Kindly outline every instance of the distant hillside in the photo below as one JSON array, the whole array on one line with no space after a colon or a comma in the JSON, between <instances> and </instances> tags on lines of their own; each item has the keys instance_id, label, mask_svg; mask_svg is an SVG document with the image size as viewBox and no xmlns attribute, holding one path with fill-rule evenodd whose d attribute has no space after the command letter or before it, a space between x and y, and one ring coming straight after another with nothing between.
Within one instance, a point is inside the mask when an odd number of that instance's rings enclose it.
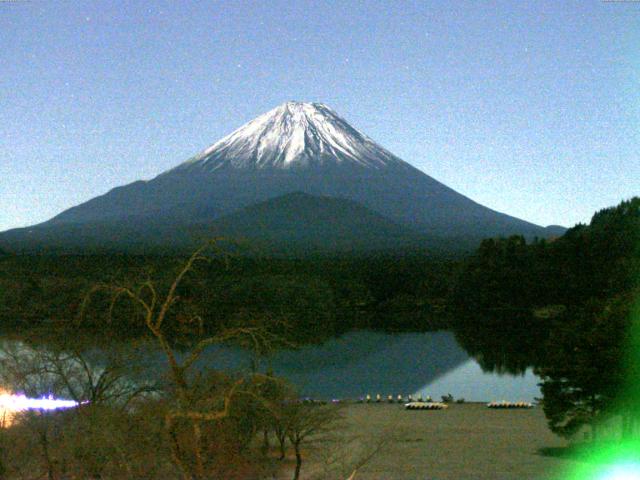
<instances>
[{"instance_id":1,"label":"distant hillside","mask_svg":"<svg viewBox=\"0 0 640 480\"><path fill-rule=\"evenodd\" d=\"M546 233L545 237L548 238L560 237L566 233L567 229L566 227L558 225L550 225L546 227L545 228L545 233Z\"/></svg>"},{"instance_id":2,"label":"distant hillside","mask_svg":"<svg viewBox=\"0 0 640 480\"><path fill-rule=\"evenodd\" d=\"M59 225L51 224L15 229L0 233L0 246L9 252L18 254L39 253L67 254L72 253L106 253L121 252L145 254L154 253L169 253L192 248L194 244L187 225L169 223L150 219L145 219L138 222L91 222ZM167 242L167 238L171 238L171 242Z\"/></svg>"},{"instance_id":3,"label":"distant hillside","mask_svg":"<svg viewBox=\"0 0 640 480\"><path fill-rule=\"evenodd\" d=\"M398 224L379 214L351 200L324 196L317 196L296 192L265 201L239 210L208 225L201 225L198 234L204 236L222 236L250 240L255 247L271 252L289 252L306 253L327 251L342 252L356 252L378 250L423 247L428 243L426 238L409 228Z\"/></svg>"},{"instance_id":4,"label":"distant hillside","mask_svg":"<svg viewBox=\"0 0 640 480\"><path fill-rule=\"evenodd\" d=\"M38 227L13 230L0 235L0 243L18 253L41 251L58 253L126 251L132 253L151 253L179 251L194 248L209 238L222 236L237 241L246 246L245 253L302 255L311 253L350 252L425 248L428 239L407 227L399 225L351 200L313 195L297 192L278 197L246 207L212 222L182 223L145 219L136 228L130 223L103 222L57 225L43 225ZM167 238L171 238L171 249L167 248Z\"/></svg>"}]
</instances>

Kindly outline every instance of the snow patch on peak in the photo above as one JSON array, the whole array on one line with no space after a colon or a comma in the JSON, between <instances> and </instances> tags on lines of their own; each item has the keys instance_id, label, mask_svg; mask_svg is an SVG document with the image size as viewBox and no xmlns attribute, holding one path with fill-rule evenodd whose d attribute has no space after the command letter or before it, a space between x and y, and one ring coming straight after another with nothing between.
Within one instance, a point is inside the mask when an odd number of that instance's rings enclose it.
<instances>
[{"instance_id":1,"label":"snow patch on peak","mask_svg":"<svg viewBox=\"0 0 640 480\"><path fill-rule=\"evenodd\" d=\"M286 169L316 167L331 165L354 165L365 168L381 169L391 165L406 164L350 125L329 107L321 103L309 103L294 101L289 101L257 117L209 147L172 171L197 170L213 171L224 168L245 169Z\"/></svg>"}]
</instances>

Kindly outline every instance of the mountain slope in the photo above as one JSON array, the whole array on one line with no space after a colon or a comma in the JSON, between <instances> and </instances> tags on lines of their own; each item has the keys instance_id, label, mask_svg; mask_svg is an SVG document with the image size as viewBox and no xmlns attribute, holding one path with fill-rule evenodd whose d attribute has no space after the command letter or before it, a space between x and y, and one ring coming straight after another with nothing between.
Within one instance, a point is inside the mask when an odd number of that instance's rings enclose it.
<instances>
[{"instance_id":1,"label":"mountain slope","mask_svg":"<svg viewBox=\"0 0 640 480\"><path fill-rule=\"evenodd\" d=\"M427 243L424 237L407 227L401 226L353 201L338 198L314 196L298 191L245 207L214 221L195 223L178 223L154 221L147 222L143 228L136 228L129 224L114 222L101 222L77 224L52 224L35 229L29 228L10 231L0 237L0 244L15 245L20 242L20 251L47 250L56 253L73 253L81 251L125 251L135 253L152 253L166 250L166 238L171 238L171 247L182 249L194 248L209 238L222 237L245 244L247 253L303 254L334 252L362 252L395 249L412 249L422 247Z\"/></svg>"},{"instance_id":2,"label":"mountain slope","mask_svg":"<svg viewBox=\"0 0 640 480\"><path fill-rule=\"evenodd\" d=\"M358 131L325 105L294 102L288 102L246 124L191 159L149 181L140 181L118 188L63 212L44 224L8 234L0 234L0 240L24 241L40 235L82 229L83 225L113 225L141 239L149 237L144 230L208 223L250 205L294 192L352 200L397 224L406 226L437 242L447 241L452 245L472 247L485 237L518 234L543 237L550 236L544 228L484 207L435 180L392 154ZM160 239L168 245L179 243L177 238L167 235Z\"/></svg>"},{"instance_id":3,"label":"mountain slope","mask_svg":"<svg viewBox=\"0 0 640 480\"><path fill-rule=\"evenodd\" d=\"M317 252L324 251L361 251L382 250L392 248L412 248L425 243L422 237L410 229L397 224L382 216L352 201L338 198L314 196L299 192L294 192L246 207L203 227L200 233L204 236L221 236L246 239L255 247L275 251Z\"/></svg>"}]
</instances>

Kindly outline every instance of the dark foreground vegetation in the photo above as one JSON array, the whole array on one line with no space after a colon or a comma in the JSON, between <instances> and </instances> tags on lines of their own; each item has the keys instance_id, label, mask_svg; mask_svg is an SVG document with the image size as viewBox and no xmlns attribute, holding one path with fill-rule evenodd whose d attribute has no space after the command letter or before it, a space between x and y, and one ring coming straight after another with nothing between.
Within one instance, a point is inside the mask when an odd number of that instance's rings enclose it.
<instances>
[{"instance_id":1,"label":"dark foreground vegetation","mask_svg":"<svg viewBox=\"0 0 640 480\"><path fill-rule=\"evenodd\" d=\"M264 315L286 319L290 326L303 337L318 340L357 328L396 330L431 330L447 327L447 297L458 261L415 254L401 256L383 255L336 258L275 259L271 258L219 257L194 265L194 271L181 282L180 294L183 304L187 303L204 319L204 325L214 329L223 321L242 315ZM0 324L5 330L30 329L39 325L63 323L78 317L81 304L90 290L97 284L138 284L152 278L159 288L167 288L184 262L185 257L167 256L150 257L119 255L64 256L46 255L12 256L0 256ZM120 326L122 332L134 333L135 325ZM89 328L90 322L85 322L82 328Z\"/></svg>"},{"instance_id":2,"label":"dark foreground vegetation","mask_svg":"<svg viewBox=\"0 0 640 480\"><path fill-rule=\"evenodd\" d=\"M532 366L541 377L545 411L552 431L571 438L585 425L591 426L593 436L597 437L599 424L615 417L619 419L623 438L640 435L640 310L640 197L616 206L597 212L589 225L578 225L553 242L539 241L528 244L520 237L498 240L485 240L475 255L467 262L455 286L450 303L456 310L454 327L462 344L486 369L517 372Z\"/></svg>"},{"instance_id":3,"label":"dark foreground vegetation","mask_svg":"<svg viewBox=\"0 0 640 480\"><path fill-rule=\"evenodd\" d=\"M295 461L291 478L299 479L303 460L303 448L312 436L318 438L341 418L337 407L299 401L293 390L284 382L270 374L254 371L229 374L210 364L210 370L195 369L195 365L208 346L236 341L259 355L288 341L285 335L288 327L278 319L244 316L236 322L221 323L206 329L194 303L180 294L189 294L189 285L183 284L199 263L211 262L206 245L194 253L177 272L166 288L149 279L134 284L96 283L80 304L74 325L81 331L85 322L90 322L89 330L97 331L99 322L103 322L103 333L111 332L116 324L134 333L125 343L120 335L109 342L108 335L103 335L103 348L96 354L95 339L86 344L82 335L74 335L69 322L49 326L50 339L37 349L14 343L3 349L0 358L0 384L35 398L52 391L78 402L79 406L69 411L4 414L1 441L0 473L9 478L35 477L58 478L268 478L282 473L290 445ZM162 355L167 367L164 373L145 371L145 356L155 349ZM272 445L276 441L278 456L274 457ZM135 343L144 338L142 347Z\"/></svg>"},{"instance_id":4,"label":"dark foreground vegetation","mask_svg":"<svg viewBox=\"0 0 640 480\"><path fill-rule=\"evenodd\" d=\"M527 242L521 237L485 240L475 254L465 259L441 259L415 254L350 258L262 259L224 256L219 242L189 258L112 256L4 256L0 261L0 317L4 334L40 348L4 352L1 371L3 384L36 397L50 391L88 403L67 412L24 415L0 434L0 466L11 479L41 471L49 478L270 478L273 474L299 477L310 439L332 453L348 446L332 443L342 415L335 407L300 403L293 388L267 371L226 372L212 364L210 372L193 368L204 349L213 344L231 343L249 348L257 358L275 349L323 340L356 328L395 330L453 329L462 346L487 369L517 373L533 366L542 379L543 407L551 430L570 439L588 426L592 438L598 438L599 425L617 423L615 438L633 438L639 434L640 376L640 331L637 306L640 290L640 198L596 213L590 225L578 225L556 240ZM149 375L137 353L153 348L161 354L168 368L164 377ZM325 478L345 478L374 458L376 447L327 474Z\"/></svg>"}]
</instances>

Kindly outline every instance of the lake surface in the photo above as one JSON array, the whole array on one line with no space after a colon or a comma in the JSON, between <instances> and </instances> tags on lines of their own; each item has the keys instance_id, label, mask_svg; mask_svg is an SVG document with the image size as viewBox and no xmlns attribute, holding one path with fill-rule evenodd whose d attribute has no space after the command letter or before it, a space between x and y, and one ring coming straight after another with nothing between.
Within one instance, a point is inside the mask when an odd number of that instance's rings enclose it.
<instances>
[{"instance_id":1,"label":"lake surface","mask_svg":"<svg viewBox=\"0 0 640 480\"><path fill-rule=\"evenodd\" d=\"M295 350L280 351L260 361L260 369L271 369L297 386L301 395L319 399L355 399L369 395L373 397L378 394L385 398L389 395L431 396L435 400L446 394L469 401L515 400L532 401L541 395L537 386L538 378L530 372L522 376L502 375L483 372L478 364L458 345L453 334L449 332L394 334L362 331L353 332L317 345L311 345ZM198 364L199 369L245 370L251 363L251 354L236 348L224 347L214 347L205 351ZM150 368L159 374L166 366L161 353L151 350L144 355L148 358Z\"/></svg>"},{"instance_id":2,"label":"lake surface","mask_svg":"<svg viewBox=\"0 0 640 480\"><path fill-rule=\"evenodd\" d=\"M479 365L459 346L452 332L411 333L395 334L363 331L350 333L317 345L307 346L295 351L281 351L262 362L263 367L270 366L275 373L288 379L299 388L303 395L321 399L342 398L356 399L368 395L415 395L430 396L435 400L449 393L456 398L463 398L468 401L517 400L532 401L541 395L538 385L539 380L530 370L523 376L504 375L483 372ZM212 349L208 351L199 365L212 367L218 365L233 369L249 363L249 357L231 349Z\"/></svg>"}]
</instances>

